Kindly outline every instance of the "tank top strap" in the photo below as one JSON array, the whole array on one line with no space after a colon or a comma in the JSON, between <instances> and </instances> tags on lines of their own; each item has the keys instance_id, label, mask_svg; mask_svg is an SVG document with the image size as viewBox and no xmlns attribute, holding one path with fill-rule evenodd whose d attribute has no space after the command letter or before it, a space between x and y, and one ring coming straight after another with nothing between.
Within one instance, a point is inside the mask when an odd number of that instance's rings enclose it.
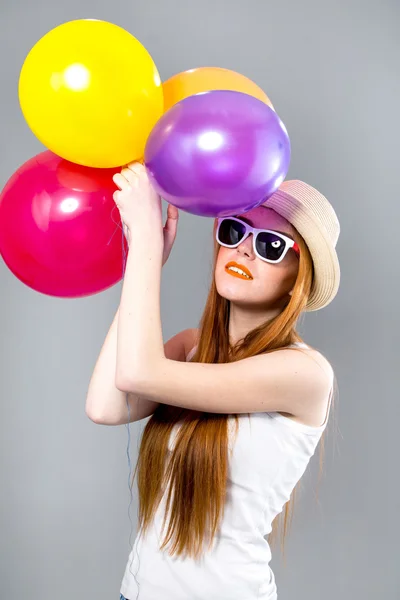
<instances>
[{"instance_id":1,"label":"tank top strap","mask_svg":"<svg viewBox=\"0 0 400 600\"><path fill-rule=\"evenodd\" d=\"M197 345L190 350L186 357L186 362L190 361L194 354L197 348Z\"/></svg>"}]
</instances>

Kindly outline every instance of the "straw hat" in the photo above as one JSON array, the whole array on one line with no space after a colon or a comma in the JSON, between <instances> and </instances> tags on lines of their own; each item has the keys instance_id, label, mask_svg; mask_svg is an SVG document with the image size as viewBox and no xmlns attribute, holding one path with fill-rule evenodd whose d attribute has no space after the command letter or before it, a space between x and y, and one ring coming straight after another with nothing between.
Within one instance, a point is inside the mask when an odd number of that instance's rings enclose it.
<instances>
[{"instance_id":1,"label":"straw hat","mask_svg":"<svg viewBox=\"0 0 400 600\"><path fill-rule=\"evenodd\" d=\"M326 198L313 187L299 180L290 180L282 183L278 190L269 197L262 205L273 210L282 216L293 225L303 238L311 254L314 266L314 276L309 299L305 311L316 311L326 306L333 300L337 293L340 281L340 268L337 254L335 249L340 231L340 225L336 214L332 206Z\"/></svg>"}]
</instances>

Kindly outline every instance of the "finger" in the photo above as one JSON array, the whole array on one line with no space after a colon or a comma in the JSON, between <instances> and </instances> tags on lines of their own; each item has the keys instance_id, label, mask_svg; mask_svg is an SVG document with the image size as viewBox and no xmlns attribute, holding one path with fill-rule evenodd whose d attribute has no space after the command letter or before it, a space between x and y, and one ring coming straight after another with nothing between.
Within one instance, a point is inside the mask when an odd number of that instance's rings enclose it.
<instances>
[{"instance_id":1,"label":"finger","mask_svg":"<svg viewBox=\"0 0 400 600\"><path fill-rule=\"evenodd\" d=\"M122 192L118 190L115 193L114 191L113 197L115 204L119 211L121 212L122 208L123 199Z\"/></svg>"},{"instance_id":2,"label":"finger","mask_svg":"<svg viewBox=\"0 0 400 600\"><path fill-rule=\"evenodd\" d=\"M113 180L116 185L120 188L120 190L128 189L130 187L130 183L121 173L117 173L113 175Z\"/></svg>"},{"instance_id":3,"label":"finger","mask_svg":"<svg viewBox=\"0 0 400 600\"><path fill-rule=\"evenodd\" d=\"M128 169L131 170L137 174L139 174L146 170L145 169L144 164L136 161L135 161L136 162L129 163L127 166Z\"/></svg>"},{"instance_id":4,"label":"finger","mask_svg":"<svg viewBox=\"0 0 400 600\"><path fill-rule=\"evenodd\" d=\"M123 168L121 172L123 176L129 183L131 187L136 187L138 182L138 175L133 171L128 168Z\"/></svg>"},{"instance_id":5,"label":"finger","mask_svg":"<svg viewBox=\"0 0 400 600\"><path fill-rule=\"evenodd\" d=\"M179 213L178 209L174 206L170 204L168 204L167 211L167 218L166 220L164 229L170 231L172 230L176 232L178 219L179 217Z\"/></svg>"},{"instance_id":6,"label":"finger","mask_svg":"<svg viewBox=\"0 0 400 600\"><path fill-rule=\"evenodd\" d=\"M137 178L140 179L145 179L148 177L147 172L145 166L137 162L133 163L130 163L127 168L134 173Z\"/></svg>"},{"instance_id":7,"label":"finger","mask_svg":"<svg viewBox=\"0 0 400 600\"><path fill-rule=\"evenodd\" d=\"M168 245L172 245L175 239L177 231L178 221L179 215L177 207L173 207L174 210L170 210L170 204L168 207L168 216L165 224L164 231L164 235L165 241Z\"/></svg>"},{"instance_id":8,"label":"finger","mask_svg":"<svg viewBox=\"0 0 400 600\"><path fill-rule=\"evenodd\" d=\"M177 207L171 204L168 204L167 211L167 215L168 219L170 219L175 220L179 218L179 212Z\"/></svg>"}]
</instances>

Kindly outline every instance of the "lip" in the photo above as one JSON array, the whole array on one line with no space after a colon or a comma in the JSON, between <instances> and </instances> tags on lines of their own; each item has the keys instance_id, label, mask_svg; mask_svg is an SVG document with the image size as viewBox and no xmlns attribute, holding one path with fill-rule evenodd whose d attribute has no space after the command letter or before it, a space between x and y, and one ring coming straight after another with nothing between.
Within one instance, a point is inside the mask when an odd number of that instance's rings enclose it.
<instances>
[{"instance_id":1,"label":"lip","mask_svg":"<svg viewBox=\"0 0 400 600\"><path fill-rule=\"evenodd\" d=\"M248 279L242 275L238 273L231 271L229 271L229 267L235 267L239 268L251 278L249 279L253 279L253 277L251 273L247 267L234 261L233 261L226 263L225 270L228 274L248 281Z\"/></svg>"}]
</instances>

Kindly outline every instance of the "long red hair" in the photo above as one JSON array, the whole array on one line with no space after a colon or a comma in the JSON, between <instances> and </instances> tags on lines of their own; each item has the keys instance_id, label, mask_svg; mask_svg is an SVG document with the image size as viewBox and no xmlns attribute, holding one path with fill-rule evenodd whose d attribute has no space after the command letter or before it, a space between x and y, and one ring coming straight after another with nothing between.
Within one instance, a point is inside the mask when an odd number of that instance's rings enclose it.
<instances>
[{"instance_id":1,"label":"long red hair","mask_svg":"<svg viewBox=\"0 0 400 600\"><path fill-rule=\"evenodd\" d=\"M170 513L167 533L162 544L163 550L172 539L170 555L198 557L202 554L204 541L208 538L210 548L223 516L226 495L228 466L228 417L234 416L238 430L238 415L232 415L201 412L160 404L146 425L143 434L133 480L138 472L139 512L139 527L144 535L151 523L161 499L164 489L168 488L164 525ZM217 292L214 275L219 246L215 241L213 277L205 307L200 323L198 345L192 361L203 363L218 363L231 362L263 353L275 351L302 339L296 330L296 325L306 306L313 280L313 263L308 248L299 233L295 232L294 238L300 249L298 274L290 301L278 316L251 331L234 347L229 346L228 329L230 303ZM298 485L281 513L275 519L268 540L271 545L276 541L281 518L283 514L282 551L289 521L292 517L294 496ZM168 443L173 425L179 421L181 425L174 447L168 460ZM324 436L321 437L321 469L324 450Z\"/></svg>"}]
</instances>

